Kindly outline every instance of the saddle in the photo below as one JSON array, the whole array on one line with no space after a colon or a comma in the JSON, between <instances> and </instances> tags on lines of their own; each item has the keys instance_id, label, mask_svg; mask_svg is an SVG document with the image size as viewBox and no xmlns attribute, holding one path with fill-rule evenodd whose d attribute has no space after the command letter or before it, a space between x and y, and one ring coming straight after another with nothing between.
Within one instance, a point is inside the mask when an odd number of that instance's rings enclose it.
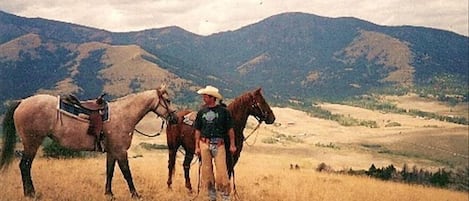
<instances>
[{"instance_id":1,"label":"saddle","mask_svg":"<svg viewBox=\"0 0 469 201\"><path fill-rule=\"evenodd\" d=\"M60 99L60 110L65 111L70 114L71 114L80 118L89 120L89 126L87 132L87 134L91 135L96 136L97 141L100 142L103 138L102 134L103 130L103 122L108 119L108 113L109 115L107 101L104 100L104 96L107 94L103 94L95 99L80 101L75 95L70 94Z\"/></svg>"},{"instance_id":2,"label":"saddle","mask_svg":"<svg viewBox=\"0 0 469 201\"><path fill-rule=\"evenodd\" d=\"M88 110L92 111L96 111L105 109L107 103L104 99L105 94L100 95L97 99L93 99L89 100L81 101L75 96L71 94L70 94L66 96L65 96L63 100L70 103L74 104Z\"/></svg>"}]
</instances>

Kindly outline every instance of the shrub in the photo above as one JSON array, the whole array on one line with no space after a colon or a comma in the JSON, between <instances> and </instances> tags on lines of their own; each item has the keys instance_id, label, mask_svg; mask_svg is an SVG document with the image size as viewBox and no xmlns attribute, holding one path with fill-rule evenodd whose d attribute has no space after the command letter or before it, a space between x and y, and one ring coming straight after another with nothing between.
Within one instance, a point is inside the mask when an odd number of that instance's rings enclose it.
<instances>
[{"instance_id":1,"label":"shrub","mask_svg":"<svg viewBox=\"0 0 469 201\"><path fill-rule=\"evenodd\" d=\"M168 146L166 145L156 144L152 144L144 142L143 142L139 144L141 147L147 150L158 149L168 149Z\"/></svg>"},{"instance_id":2,"label":"shrub","mask_svg":"<svg viewBox=\"0 0 469 201\"><path fill-rule=\"evenodd\" d=\"M45 157L58 158L68 158L87 157L91 157L96 156L96 152L91 152L77 151L69 149L66 148L60 145L59 143L48 138L48 139L45 140L43 148L43 154Z\"/></svg>"},{"instance_id":3,"label":"shrub","mask_svg":"<svg viewBox=\"0 0 469 201\"><path fill-rule=\"evenodd\" d=\"M263 143L268 144L274 144L279 141L277 139L272 137L267 137L269 138L265 138L261 140Z\"/></svg>"},{"instance_id":4,"label":"shrub","mask_svg":"<svg viewBox=\"0 0 469 201\"><path fill-rule=\"evenodd\" d=\"M402 125L400 123L396 122L391 122L387 124L386 123L385 127L399 127Z\"/></svg>"},{"instance_id":5,"label":"shrub","mask_svg":"<svg viewBox=\"0 0 469 201\"><path fill-rule=\"evenodd\" d=\"M332 167L328 165L323 162L321 163L320 163L316 169L316 171L321 172L331 172L334 170L331 168Z\"/></svg>"},{"instance_id":6,"label":"shrub","mask_svg":"<svg viewBox=\"0 0 469 201\"><path fill-rule=\"evenodd\" d=\"M322 144L318 142L318 143L315 144L316 147L322 147L335 149L339 149L341 148L331 142L327 145L326 144Z\"/></svg>"}]
</instances>

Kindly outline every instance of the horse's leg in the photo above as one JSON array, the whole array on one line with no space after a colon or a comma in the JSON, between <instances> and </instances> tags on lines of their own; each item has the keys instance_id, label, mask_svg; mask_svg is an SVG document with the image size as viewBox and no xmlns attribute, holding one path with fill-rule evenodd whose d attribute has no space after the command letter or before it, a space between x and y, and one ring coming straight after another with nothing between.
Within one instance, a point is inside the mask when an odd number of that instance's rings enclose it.
<instances>
[{"instance_id":1,"label":"horse's leg","mask_svg":"<svg viewBox=\"0 0 469 201\"><path fill-rule=\"evenodd\" d=\"M233 176L234 168L240 156L240 152L237 151L235 154L232 154L228 152L226 154L226 161L227 167L229 180Z\"/></svg>"},{"instance_id":2,"label":"horse's leg","mask_svg":"<svg viewBox=\"0 0 469 201\"><path fill-rule=\"evenodd\" d=\"M185 180L185 187L190 191L192 191L192 188L190 180L190 171L191 163L193 159L194 153L187 149L185 149L185 156L183 164Z\"/></svg>"},{"instance_id":3,"label":"horse's leg","mask_svg":"<svg viewBox=\"0 0 469 201\"><path fill-rule=\"evenodd\" d=\"M177 148L171 147L169 147L168 152L169 152L168 167L168 178L167 182L168 188L171 188L172 180L172 176L174 175L175 169L175 165L177 150Z\"/></svg>"},{"instance_id":4,"label":"horse's leg","mask_svg":"<svg viewBox=\"0 0 469 201\"><path fill-rule=\"evenodd\" d=\"M24 150L21 161L19 165L20 170L22 178L23 186L24 196L29 197L34 197L35 195L35 191L31 176L31 170L32 164L38 149L42 141L42 139L30 139L28 140L24 140Z\"/></svg>"},{"instance_id":5,"label":"horse's leg","mask_svg":"<svg viewBox=\"0 0 469 201\"><path fill-rule=\"evenodd\" d=\"M233 175L234 171L234 168L238 161L240 157L241 152L243 148L243 139L237 138L236 141L236 145L237 149L235 153L233 154L232 155L229 151L227 152L226 153L226 160L227 162L228 176L230 180ZM230 145L226 146L226 150L229 150L229 146Z\"/></svg>"},{"instance_id":6,"label":"horse's leg","mask_svg":"<svg viewBox=\"0 0 469 201\"><path fill-rule=\"evenodd\" d=\"M32 180L31 175L31 171L32 163L34 159L34 156L31 157L31 156L24 154L26 155L23 155L20 163L19 166L21 173L23 185L24 196L30 197L34 197L35 195L35 191Z\"/></svg>"},{"instance_id":7,"label":"horse's leg","mask_svg":"<svg viewBox=\"0 0 469 201\"><path fill-rule=\"evenodd\" d=\"M127 182L132 198L138 198L140 197L137 192L134 185L130 169L127 155L121 159L118 159L118 164L124 177Z\"/></svg>"},{"instance_id":8,"label":"horse's leg","mask_svg":"<svg viewBox=\"0 0 469 201\"><path fill-rule=\"evenodd\" d=\"M116 160L116 159L109 154L107 154L106 161L106 180L105 195L110 196L111 198L113 197L112 188L112 179L113 177Z\"/></svg>"}]
</instances>

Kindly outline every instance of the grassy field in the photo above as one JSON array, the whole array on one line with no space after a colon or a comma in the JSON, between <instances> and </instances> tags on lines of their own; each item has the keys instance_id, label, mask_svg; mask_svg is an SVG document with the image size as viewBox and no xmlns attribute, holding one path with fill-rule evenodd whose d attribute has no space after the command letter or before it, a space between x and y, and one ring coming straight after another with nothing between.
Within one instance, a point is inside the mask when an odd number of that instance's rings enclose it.
<instances>
[{"instance_id":1,"label":"grassy field","mask_svg":"<svg viewBox=\"0 0 469 201\"><path fill-rule=\"evenodd\" d=\"M373 164L379 168L392 164L399 169L405 164L429 170L443 168L452 170L469 166L469 126L400 114L386 113L343 105L323 103L321 107L335 114L340 114L351 118L376 121L379 127L371 128L360 126L345 127L336 122L312 117L304 112L287 108L273 108L277 118L274 125L261 125L246 142L239 162L236 168L236 182L238 199L243 201L282 200L295 200L328 201L333 200L428 201L469 201L468 193L430 187L383 181L359 176L352 176L330 173L322 173L315 171L320 163L325 163L335 170L366 170ZM95 158L58 160L39 157L33 163L32 174L39 200L105 200L104 192L105 178L105 154ZM136 135L129 153L131 169L137 189L144 200L166 200L170 201L191 200L195 197L196 193L189 194L184 187L182 164L183 155L178 154L177 167L172 189L167 189L167 150L146 150L138 145L142 142L161 145L167 144L164 134L154 139ZM21 178L17 159L8 170L0 174L0 200L23 200ZM467 113L467 104L454 107L407 97L400 99L392 97L401 107L412 108L442 114L458 115ZM113 187L113 191L117 200L129 200L130 196L126 183L116 165ZM161 122L149 114L137 127L140 131L151 133L159 130ZM192 186L197 189L197 163L191 169ZM244 135L248 136L256 125L255 119L249 119ZM399 126L385 127L390 122L398 122ZM194 200L206 200L203 192ZM290 164L299 165L299 169L290 169ZM419 104L412 104L408 101L413 101Z\"/></svg>"},{"instance_id":2,"label":"grassy field","mask_svg":"<svg viewBox=\"0 0 469 201\"><path fill-rule=\"evenodd\" d=\"M407 201L467 201L468 197L467 193L381 181L364 177L359 177L315 172L312 168L290 169L288 164L291 160L291 155L285 154L276 155L256 153L247 150L236 170L236 183L239 200L251 201L276 200L305 200L318 201L322 200L393 201L398 200ZM104 155L97 158L86 159L52 160L40 158L33 165L33 178L35 182L39 200L104 200L105 162ZM166 187L166 152L162 150L143 153L143 157L133 158L130 161L136 187L144 200L192 200L197 193L190 194L185 190L181 166L177 169L172 191ZM0 200L27 200L22 197L22 188L19 170L16 165L2 174L2 181L0 185L2 191ZM124 180L120 172L116 171L113 184L113 191L117 200L130 200L130 195ZM191 170L193 185L197 189L197 164ZM194 200L206 200L203 192Z\"/></svg>"}]
</instances>

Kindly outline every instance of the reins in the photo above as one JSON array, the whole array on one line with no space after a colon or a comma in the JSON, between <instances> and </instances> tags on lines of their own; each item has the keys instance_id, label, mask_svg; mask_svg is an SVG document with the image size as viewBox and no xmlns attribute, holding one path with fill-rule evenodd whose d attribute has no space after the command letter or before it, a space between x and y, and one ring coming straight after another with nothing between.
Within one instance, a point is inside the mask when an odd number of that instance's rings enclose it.
<instances>
[{"instance_id":1,"label":"reins","mask_svg":"<svg viewBox=\"0 0 469 201\"><path fill-rule=\"evenodd\" d=\"M163 129L165 122L165 120L163 119L160 130L159 132L151 134L148 134L138 130L137 128L134 129L137 133L147 137L156 137L160 135Z\"/></svg>"},{"instance_id":2,"label":"reins","mask_svg":"<svg viewBox=\"0 0 469 201\"><path fill-rule=\"evenodd\" d=\"M158 101L155 106L154 111L157 115L157 118L161 116L157 113L156 112L157 108L161 105L168 111L169 111L169 107L168 104L162 96L163 94L159 91L157 90ZM159 132L151 134L148 134L141 131L136 128L134 129L137 133L147 137L155 137L160 136L164 128L165 120L166 119L162 118L162 122L161 127ZM162 99L163 101L163 106L161 103Z\"/></svg>"},{"instance_id":3,"label":"reins","mask_svg":"<svg viewBox=\"0 0 469 201\"><path fill-rule=\"evenodd\" d=\"M198 168L198 172L197 187L197 192L195 196L191 199L191 201L195 200L199 195L200 194L201 178L201 169L202 163L201 158L202 157L198 156L199 165Z\"/></svg>"},{"instance_id":4,"label":"reins","mask_svg":"<svg viewBox=\"0 0 469 201\"><path fill-rule=\"evenodd\" d=\"M234 200L239 200L239 195L237 194L235 174L234 167L234 159L233 154L230 154L231 159L232 163L232 167L230 167L232 175L233 188L233 192ZM258 133L256 134L254 142L251 144L247 143L247 139L259 128L262 122L263 121L258 121L258 123L257 125L245 139L244 137L244 143L246 143L246 145L250 146L254 145L257 140Z\"/></svg>"},{"instance_id":5,"label":"reins","mask_svg":"<svg viewBox=\"0 0 469 201\"><path fill-rule=\"evenodd\" d=\"M197 163L197 158L194 159L196 160L192 159L190 166L192 166ZM178 152L182 154L184 156L187 154L180 148L178 148Z\"/></svg>"},{"instance_id":6,"label":"reins","mask_svg":"<svg viewBox=\"0 0 469 201\"><path fill-rule=\"evenodd\" d=\"M245 139L244 137L244 143L245 141L246 145L251 146L255 144L257 140L258 135L258 131L255 137L254 142L251 144L248 143L247 140L253 133L254 135L255 130L256 132L257 130L260 126L262 122L260 120L257 125Z\"/></svg>"}]
</instances>

